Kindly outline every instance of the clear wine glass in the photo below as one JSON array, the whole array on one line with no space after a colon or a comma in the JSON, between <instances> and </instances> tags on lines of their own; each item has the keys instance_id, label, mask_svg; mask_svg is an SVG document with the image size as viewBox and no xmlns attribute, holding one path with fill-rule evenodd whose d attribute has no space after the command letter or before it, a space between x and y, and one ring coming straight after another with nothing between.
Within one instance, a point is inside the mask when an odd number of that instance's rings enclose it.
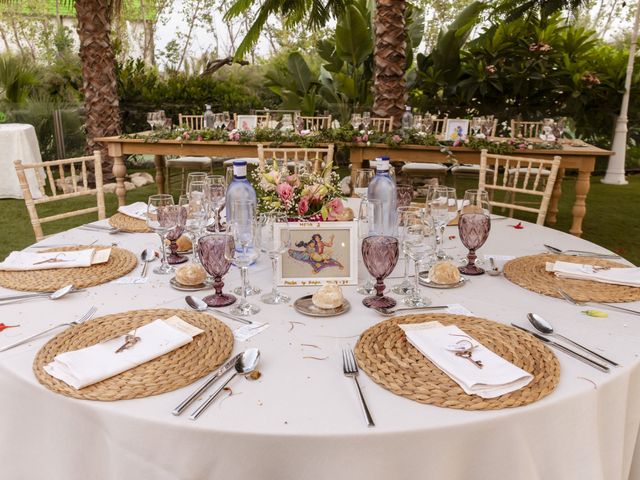
<instances>
[{"instance_id":1,"label":"clear wine glass","mask_svg":"<svg viewBox=\"0 0 640 480\"><path fill-rule=\"evenodd\" d=\"M354 194L363 200L367 199L368 186L371 180L374 178L375 174L374 170L369 168L361 168L356 173L354 187Z\"/></svg>"},{"instance_id":2,"label":"clear wine glass","mask_svg":"<svg viewBox=\"0 0 640 480\"><path fill-rule=\"evenodd\" d=\"M451 187L439 187L433 189L432 195L429 203L431 215L440 231L440 240L437 255L438 259L450 259L444 251L445 245L445 229L448 223L455 218L458 210L457 205L456 190Z\"/></svg>"},{"instance_id":3,"label":"clear wine glass","mask_svg":"<svg viewBox=\"0 0 640 480\"><path fill-rule=\"evenodd\" d=\"M401 183L396 185L397 207L409 206L413 199L413 192L414 194L413 186L409 183Z\"/></svg>"},{"instance_id":4,"label":"clear wine glass","mask_svg":"<svg viewBox=\"0 0 640 480\"><path fill-rule=\"evenodd\" d=\"M278 279L278 265L281 255L289 249L291 242L290 232L287 215L278 213L270 213L261 215L258 220L259 238L260 251L268 255L272 263L273 283L271 293L266 294L261 297L262 301L267 304L281 304L290 302L290 297L280 292L277 287Z\"/></svg>"},{"instance_id":5,"label":"clear wine glass","mask_svg":"<svg viewBox=\"0 0 640 480\"><path fill-rule=\"evenodd\" d=\"M147 124L148 122L150 126L152 131L153 131L156 123L156 112L148 112L147 115Z\"/></svg>"},{"instance_id":6,"label":"clear wine glass","mask_svg":"<svg viewBox=\"0 0 640 480\"><path fill-rule=\"evenodd\" d=\"M231 311L232 314L243 316L251 315L259 312L261 308L248 302L246 298L247 284L247 277L248 267L259 257L258 242L258 229L255 220L248 223L233 223L228 226L226 235L230 236L233 240L233 243L229 242L226 244L224 254L227 260L232 261L240 268L242 285L240 289L241 295L240 303L235 306Z\"/></svg>"},{"instance_id":7,"label":"clear wine glass","mask_svg":"<svg viewBox=\"0 0 640 480\"><path fill-rule=\"evenodd\" d=\"M358 231L359 237L362 241L366 236L381 232L382 216L382 205L381 201L377 199L373 200L364 199L360 205L358 213ZM374 282L372 277L368 276L366 280L362 284L358 285L357 293L364 295L371 295L375 294Z\"/></svg>"},{"instance_id":8,"label":"clear wine glass","mask_svg":"<svg viewBox=\"0 0 640 480\"><path fill-rule=\"evenodd\" d=\"M225 204L226 194L226 179L221 175L208 175L206 179L206 198L210 214L213 214L213 224L207 226L207 230L215 232L216 231L221 231L220 217L220 213Z\"/></svg>"},{"instance_id":9,"label":"clear wine glass","mask_svg":"<svg viewBox=\"0 0 640 480\"><path fill-rule=\"evenodd\" d=\"M475 253L487 240L491 228L490 211L490 206L487 192L482 190L466 190L463 202L463 207L461 210L458 224L458 228L461 241L465 247L469 250L467 257L467 265L459 267L460 272L467 275L479 275L484 273L484 269L479 267L474 263L477 258Z\"/></svg>"},{"instance_id":10,"label":"clear wine glass","mask_svg":"<svg viewBox=\"0 0 640 480\"><path fill-rule=\"evenodd\" d=\"M159 274L168 274L173 272L174 268L167 263L166 252L164 244L164 237L166 233L177 225L177 211L175 215L160 215L160 212L169 212L173 209L179 208L174 205L174 200L172 195L166 194L151 195L148 200L147 215L147 224L149 228L158 234L161 240L162 261L160 266L155 268L153 272Z\"/></svg>"},{"instance_id":11,"label":"clear wine glass","mask_svg":"<svg viewBox=\"0 0 640 480\"><path fill-rule=\"evenodd\" d=\"M351 121L350 122L353 127L355 130L359 130L362 124L362 118L361 114L355 113L353 113L351 117Z\"/></svg>"},{"instance_id":12,"label":"clear wine glass","mask_svg":"<svg viewBox=\"0 0 640 480\"><path fill-rule=\"evenodd\" d=\"M414 281L414 287L410 295L406 296L403 301L407 306L414 307L420 307L427 306L432 302L420 293L419 280L420 264L424 262L433 263L436 247L436 238L433 220L422 212L421 213L408 215L406 221L408 223L402 231L401 241L403 250L407 256L414 261L415 276Z\"/></svg>"},{"instance_id":13,"label":"clear wine glass","mask_svg":"<svg viewBox=\"0 0 640 480\"><path fill-rule=\"evenodd\" d=\"M241 224L255 223L256 217L256 205L252 202L248 200L234 200L232 206L234 214L234 223ZM233 291L237 295L251 296L261 293L261 288L252 285L248 282L243 282L243 286L238 287ZM228 227L229 222L227 222Z\"/></svg>"},{"instance_id":14,"label":"clear wine glass","mask_svg":"<svg viewBox=\"0 0 640 480\"><path fill-rule=\"evenodd\" d=\"M371 124L371 114L368 110L362 114L362 118L361 118L363 126L365 131L369 131L369 128Z\"/></svg>"},{"instance_id":15,"label":"clear wine glass","mask_svg":"<svg viewBox=\"0 0 640 480\"><path fill-rule=\"evenodd\" d=\"M369 272L376 280L375 288L376 294L363 299L363 303L366 307L383 308L390 308L395 306L397 302L391 297L384 296L385 285L383 281L394 269L398 259L399 251L399 242L397 238L389 236L379 235L371 235L363 239L362 246L362 252L364 264Z\"/></svg>"},{"instance_id":16,"label":"clear wine glass","mask_svg":"<svg viewBox=\"0 0 640 480\"><path fill-rule=\"evenodd\" d=\"M420 207L408 206L398 207L397 224L398 222L397 229L400 233L399 237L401 241L401 250L403 255L404 265L403 281L400 283L392 287L392 292L401 295L407 295L413 292L414 288L413 284L409 279L409 267L408 269L409 258L402 244L403 231L411 222L411 215L418 215L422 213Z\"/></svg>"},{"instance_id":17,"label":"clear wine glass","mask_svg":"<svg viewBox=\"0 0 640 480\"><path fill-rule=\"evenodd\" d=\"M423 116L423 129L425 133L430 134L433 132L434 120L433 116L428 112Z\"/></svg>"},{"instance_id":18,"label":"clear wine glass","mask_svg":"<svg viewBox=\"0 0 640 480\"><path fill-rule=\"evenodd\" d=\"M226 254L227 249L235 250L234 240L232 236L221 233L204 235L198 240L197 249L201 264L208 274L213 277L213 282L214 294L203 298L203 301L212 307L221 307L231 305L236 301L236 297L230 294L226 294L221 291L224 286L222 278L228 271L232 263Z\"/></svg>"},{"instance_id":19,"label":"clear wine glass","mask_svg":"<svg viewBox=\"0 0 640 480\"><path fill-rule=\"evenodd\" d=\"M192 172L188 173L185 186L186 190L184 190L188 193L192 182L205 182L208 174L204 172Z\"/></svg>"},{"instance_id":20,"label":"clear wine glass","mask_svg":"<svg viewBox=\"0 0 640 480\"><path fill-rule=\"evenodd\" d=\"M161 130L164 126L166 121L165 113L164 110L159 110L156 112L155 120L155 124L156 128L160 128Z\"/></svg>"},{"instance_id":21,"label":"clear wine glass","mask_svg":"<svg viewBox=\"0 0 640 480\"><path fill-rule=\"evenodd\" d=\"M222 114L223 128L229 129L229 128L231 121L231 117L229 111L224 111Z\"/></svg>"},{"instance_id":22,"label":"clear wine glass","mask_svg":"<svg viewBox=\"0 0 640 480\"><path fill-rule=\"evenodd\" d=\"M419 132L423 131L423 119L422 115L418 114L416 114L415 116L414 114L413 125L413 129Z\"/></svg>"},{"instance_id":23,"label":"clear wine glass","mask_svg":"<svg viewBox=\"0 0 640 480\"><path fill-rule=\"evenodd\" d=\"M170 242L169 247L170 253L167 259L168 263L172 265L180 264L185 262L189 259L187 257L178 253L177 241L185 230L186 221L188 212L186 208L178 204L176 211L168 212L164 210L159 210L158 213L161 223L166 220L163 217L169 214L173 215L177 215L176 226L166 233L166 239Z\"/></svg>"},{"instance_id":24,"label":"clear wine glass","mask_svg":"<svg viewBox=\"0 0 640 480\"><path fill-rule=\"evenodd\" d=\"M202 232L205 224L207 212L206 209L206 204L203 191L204 187L203 182L193 182L189 193L180 197L179 204L187 207L187 218L185 224L185 228L190 235L193 247L195 247ZM193 257L194 263L199 263L199 257L194 254Z\"/></svg>"},{"instance_id":25,"label":"clear wine glass","mask_svg":"<svg viewBox=\"0 0 640 480\"><path fill-rule=\"evenodd\" d=\"M215 113L214 116L214 121L213 125L216 130L220 129L224 126L223 115L220 113Z\"/></svg>"}]
</instances>

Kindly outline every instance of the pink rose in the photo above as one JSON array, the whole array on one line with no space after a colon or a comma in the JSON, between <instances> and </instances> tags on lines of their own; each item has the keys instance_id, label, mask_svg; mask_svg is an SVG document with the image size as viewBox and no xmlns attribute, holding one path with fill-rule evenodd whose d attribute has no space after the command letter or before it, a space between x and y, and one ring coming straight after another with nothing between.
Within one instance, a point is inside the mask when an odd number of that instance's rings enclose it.
<instances>
[{"instance_id":1,"label":"pink rose","mask_svg":"<svg viewBox=\"0 0 640 480\"><path fill-rule=\"evenodd\" d=\"M364 134L362 137L362 141L364 142L368 142L369 138L368 134Z\"/></svg>"},{"instance_id":2,"label":"pink rose","mask_svg":"<svg viewBox=\"0 0 640 480\"><path fill-rule=\"evenodd\" d=\"M306 197L302 197L299 203L298 207L298 211L299 215L305 215L309 209L309 201L308 197L304 196Z\"/></svg>"},{"instance_id":3,"label":"pink rose","mask_svg":"<svg viewBox=\"0 0 640 480\"><path fill-rule=\"evenodd\" d=\"M355 142L358 143L362 143L363 139L361 136L355 136L354 139Z\"/></svg>"},{"instance_id":4,"label":"pink rose","mask_svg":"<svg viewBox=\"0 0 640 480\"><path fill-rule=\"evenodd\" d=\"M184 132L182 136L184 140L189 140L190 138L190 136L189 132Z\"/></svg>"},{"instance_id":5,"label":"pink rose","mask_svg":"<svg viewBox=\"0 0 640 480\"><path fill-rule=\"evenodd\" d=\"M202 136L200 135L197 136L197 141L202 141L204 140Z\"/></svg>"},{"instance_id":6,"label":"pink rose","mask_svg":"<svg viewBox=\"0 0 640 480\"><path fill-rule=\"evenodd\" d=\"M328 214L326 219L330 221L335 221L339 216L343 214L344 210L344 206L340 198L335 198L328 202L326 206Z\"/></svg>"},{"instance_id":7,"label":"pink rose","mask_svg":"<svg viewBox=\"0 0 640 480\"><path fill-rule=\"evenodd\" d=\"M282 202L287 203L291 201L293 197L294 191L292 186L288 182L284 182L277 185L276 190L277 193Z\"/></svg>"},{"instance_id":8,"label":"pink rose","mask_svg":"<svg viewBox=\"0 0 640 480\"><path fill-rule=\"evenodd\" d=\"M290 185L295 188L299 188L301 184L299 176L297 174L293 174L293 175L286 176L285 181Z\"/></svg>"},{"instance_id":9,"label":"pink rose","mask_svg":"<svg viewBox=\"0 0 640 480\"><path fill-rule=\"evenodd\" d=\"M395 142L400 142L402 139L403 138L399 135L395 134L394 136L393 134L392 140Z\"/></svg>"}]
</instances>

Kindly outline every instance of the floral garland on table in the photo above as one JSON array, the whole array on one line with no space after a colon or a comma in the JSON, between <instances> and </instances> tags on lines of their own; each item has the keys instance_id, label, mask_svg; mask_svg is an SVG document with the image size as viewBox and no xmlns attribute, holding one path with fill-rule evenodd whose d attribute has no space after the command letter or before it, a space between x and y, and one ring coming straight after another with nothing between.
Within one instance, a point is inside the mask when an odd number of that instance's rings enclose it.
<instances>
[{"instance_id":1,"label":"floral garland on table","mask_svg":"<svg viewBox=\"0 0 640 480\"><path fill-rule=\"evenodd\" d=\"M251 175L252 182L255 188L258 201L258 209L260 213L280 213L286 215L290 220L325 221L345 221L353 219L353 212L343 204L339 183L340 179L331 162L321 171L308 171L305 166L301 166L296 173L291 174L275 161L253 171Z\"/></svg>"},{"instance_id":2,"label":"floral garland on table","mask_svg":"<svg viewBox=\"0 0 640 480\"><path fill-rule=\"evenodd\" d=\"M292 130L284 131L268 128L258 128L252 131L232 130L192 130L180 128L155 130L151 132L126 134L120 136L126 139L140 139L153 144L161 140L173 140L183 142L211 141L248 143L252 142L265 143L275 147L289 142L301 148L312 148L322 144L352 144L366 146L377 144L384 144L390 147L397 147L405 145L438 146L445 151L450 147L466 147L476 150L487 149L489 153L504 154L533 149L562 149L558 142L533 142L519 138L500 138L491 140L473 137L463 139L439 141L433 134L415 130L387 132L355 130L350 124L339 128L322 130L317 132L303 131L299 133Z\"/></svg>"}]
</instances>

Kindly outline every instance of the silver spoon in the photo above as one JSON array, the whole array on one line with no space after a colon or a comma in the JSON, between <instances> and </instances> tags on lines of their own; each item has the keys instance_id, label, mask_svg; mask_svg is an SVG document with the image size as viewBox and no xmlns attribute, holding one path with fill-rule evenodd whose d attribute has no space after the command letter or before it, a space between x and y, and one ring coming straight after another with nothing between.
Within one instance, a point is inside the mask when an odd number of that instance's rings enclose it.
<instances>
[{"instance_id":1,"label":"silver spoon","mask_svg":"<svg viewBox=\"0 0 640 480\"><path fill-rule=\"evenodd\" d=\"M485 270L488 275L493 276L498 276L502 273L498 268L495 263L494 257L490 257L489 259L491 268L486 270Z\"/></svg>"},{"instance_id":2,"label":"silver spoon","mask_svg":"<svg viewBox=\"0 0 640 480\"><path fill-rule=\"evenodd\" d=\"M238 374L247 375L255 370L259 362L260 354L259 350L255 348L251 348L242 353L238 358L234 366L236 370L232 376L226 381L199 406L189 417L190 420L196 420L224 389Z\"/></svg>"},{"instance_id":3,"label":"silver spoon","mask_svg":"<svg viewBox=\"0 0 640 480\"><path fill-rule=\"evenodd\" d=\"M53 292L48 292L34 293L19 295L9 296L0 298L0 302L3 302L2 305L7 304L12 302L35 298L46 297L52 300L56 300L76 290L73 284L69 284Z\"/></svg>"},{"instance_id":4,"label":"silver spoon","mask_svg":"<svg viewBox=\"0 0 640 480\"><path fill-rule=\"evenodd\" d=\"M246 319L230 314L218 309L208 306L203 300L199 298L194 296L189 295L185 297L186 304L194 310L202 312L207 310L211 310L225 317L242 323L249 324L253 324L253 321Z\"/></svg>"},{"instance_id":5,"label":"silver spoon","mask_svg":"<svg viewBox=\"0 0 640 480\"><path fill-rule=\"evenodd\" d=\"M392 316L398 312L402 311L423 310L434 310L445 309L449 307L445 305L437 305L435 306L411 307L392 308L374 307L373 308L375 311L384 316Z\"/></svg>"},{"instance_id":6,"label":"silver spoon","mask_svg":"<svg viewBox=\"0 0 640 480\"><path fill-rule=\"evenodd\" d=\"M146 277L149 262L153 261L158 257L158 253L154 250L150 248L146 248L141 254L141 258L144 263L144 264L141 276Z\"/></svg>"},{"instance_id":7,"label":"silver spoon","mask_svg":"<svg viewBox=\"0 0 640 480\"><path fill-rule=\"evenodd\" d=\"M540 332L546 335L555 337L563 340L589 353L614 366L618 366L618 363L615 362L593 351L570 339L560 334L555 332L553 326L541 316L534 313L528 313L527 317L532 325Z\"/></svg>"}]
</instances>

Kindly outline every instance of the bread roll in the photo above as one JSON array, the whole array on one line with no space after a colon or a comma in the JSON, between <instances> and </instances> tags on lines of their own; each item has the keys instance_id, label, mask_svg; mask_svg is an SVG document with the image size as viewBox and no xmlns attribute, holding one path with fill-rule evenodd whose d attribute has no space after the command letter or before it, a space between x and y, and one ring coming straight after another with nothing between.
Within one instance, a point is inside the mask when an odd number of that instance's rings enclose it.
<instances>
[{"instance_id":1,"label":"bread roll","mask_svg":"<svg viewBox=\"0 0 640 480\"><path fill-rule=\"evenodd\" d=\"M324 309L331 309L340 307L344 302L344 297L341 289L338 285L332 284L326 284L312 295L312 302L316 307Z\"/></svg>"},{"instance_id":2,"label":"bread roll","mask_svg":"<svg viewBox=\"0 0 640 480\"><path fill-rule=\"evenodd\" d=\"M439 261L429 270L429 278L432 282L445 285L459 282L461 278L458 268L450 262L444 261Z\"/></svg>"},{"instance_id":3,"label":"bread roll","mask_svg":"<svg viewBox=\"0 0 640 480\"><path fill-rule=\"evenodd\" d=\"M190 286L200 285L205 281L206 277L206 273L202 266L194 264L188 264L179 267L176 272L176 279L180 284Z\"/></svg>"}]
</instances>

